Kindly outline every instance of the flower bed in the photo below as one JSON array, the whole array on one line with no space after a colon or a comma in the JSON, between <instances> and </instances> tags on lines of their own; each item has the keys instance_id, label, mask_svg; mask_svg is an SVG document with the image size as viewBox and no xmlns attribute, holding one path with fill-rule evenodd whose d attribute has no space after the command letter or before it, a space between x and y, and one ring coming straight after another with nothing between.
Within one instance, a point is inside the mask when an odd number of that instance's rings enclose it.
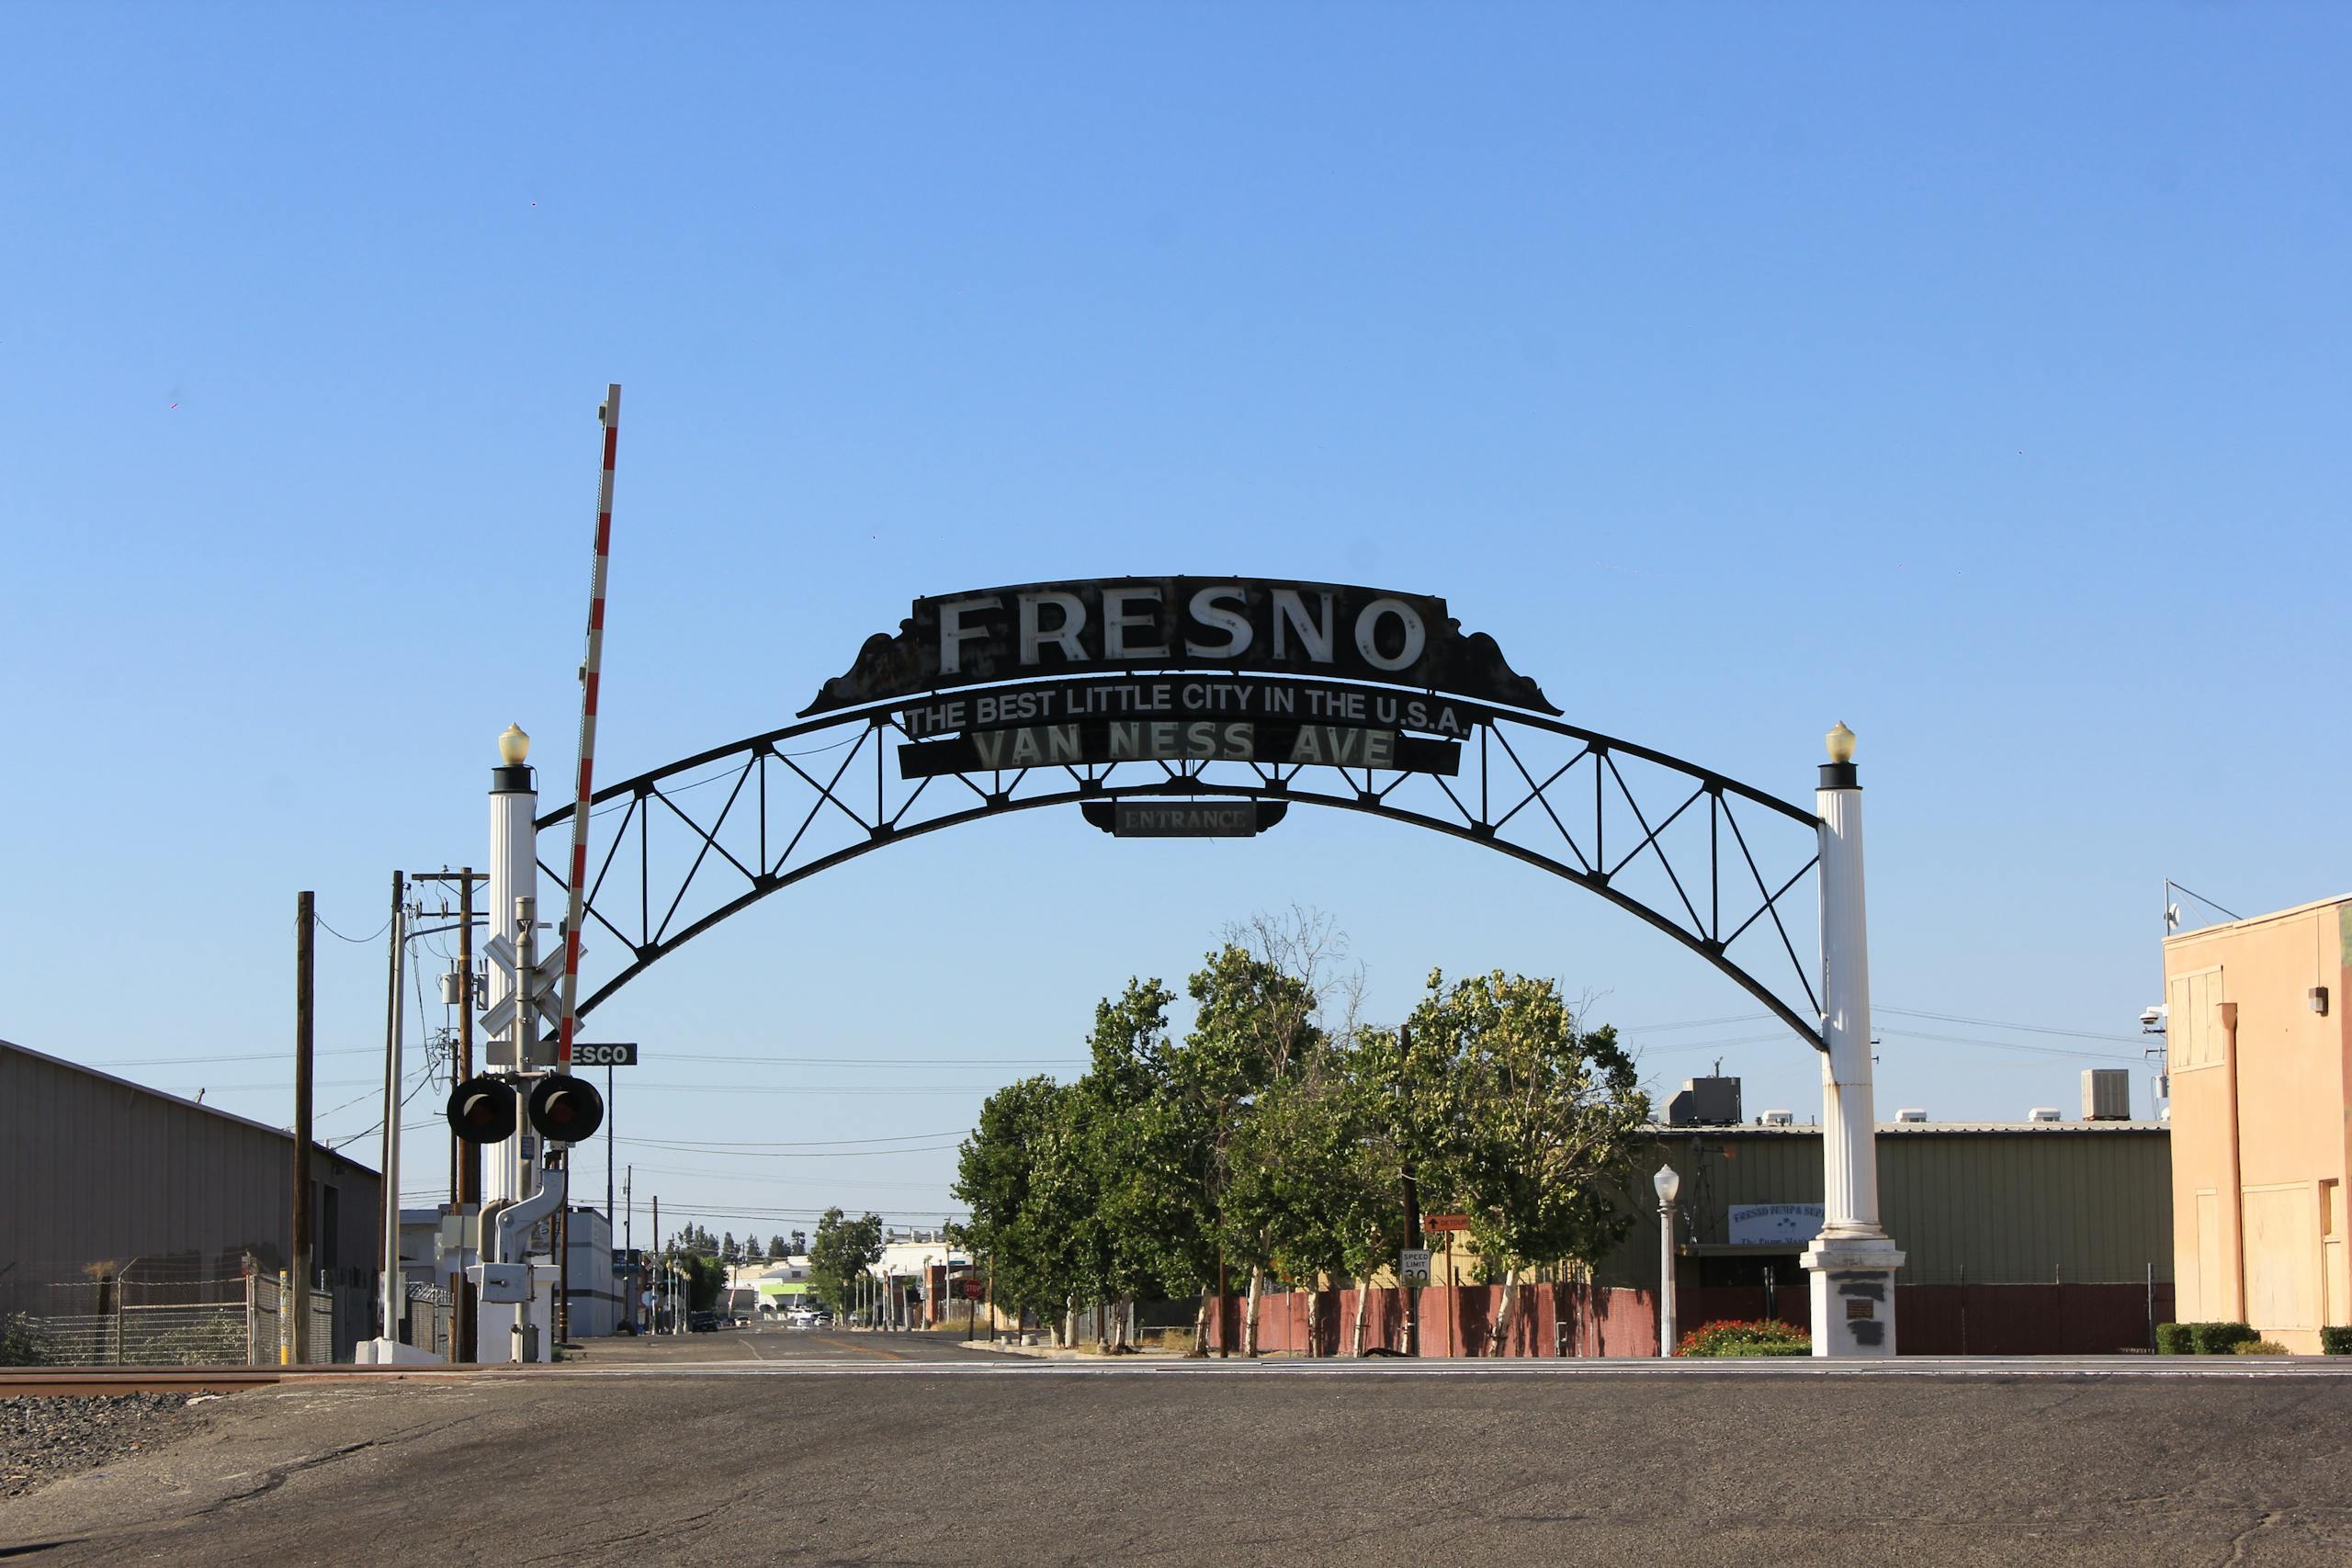
<instances>
[{"instance_id":1,"label":"flower bed","mask_svg":"<svg viewBox=\"0 0 2352 1568\"><path fill-rule=\"evenodd\" d=\"M1707 1323L1682 1335L1674 1352L1678 1357L1810 1356L1813 1347L1807 1329L1774 1319L1746 1321L1724 1320Z\"/></svg>"}]
</instances>

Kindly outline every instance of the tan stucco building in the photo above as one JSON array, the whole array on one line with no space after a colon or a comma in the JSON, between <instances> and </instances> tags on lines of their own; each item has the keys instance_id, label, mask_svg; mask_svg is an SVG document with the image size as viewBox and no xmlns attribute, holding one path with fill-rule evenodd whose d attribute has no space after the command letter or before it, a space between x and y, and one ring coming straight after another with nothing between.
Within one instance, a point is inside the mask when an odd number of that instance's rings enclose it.
<instances>
[{"instance_id":1,"label":"tan stucco building","mask_svg":"<svg viewBox=\"0 0 2352 1568\"><path fill-rule=\"evenodd\" d=\"M2352 966L2352 896L2172 936L2164 944L2172 1136L2173 1216L2178 1319L2243 1321L2297 1352L2318 1352L2320 1325L2352 1323L2352 1284L2346 1256L2347 1152L2352 1150L2352 1036L2344 1011Z\"/></svg>"}]
</instances>

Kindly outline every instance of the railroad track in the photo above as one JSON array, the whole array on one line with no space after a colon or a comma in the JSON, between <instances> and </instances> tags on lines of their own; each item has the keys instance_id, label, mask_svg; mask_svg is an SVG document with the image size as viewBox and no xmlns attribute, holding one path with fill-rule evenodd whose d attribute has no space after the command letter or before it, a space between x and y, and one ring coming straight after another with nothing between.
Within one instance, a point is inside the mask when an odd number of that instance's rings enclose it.
<instances>
[{"instance_id":1,"label":"railroad track","mask_svg":"<svg viewBox=\"0 0 2352 1568\"><path fill-rule=\"evenodd\" d=\"M139 1393L223 1393L287 1383L365 1382L373 1379L434 1379L505 1371L503 1367L377 1366L339 1365L298 1367L130 1368L0 1368L0 1397L111 1395Z\"/></svg>"}]
</instances>

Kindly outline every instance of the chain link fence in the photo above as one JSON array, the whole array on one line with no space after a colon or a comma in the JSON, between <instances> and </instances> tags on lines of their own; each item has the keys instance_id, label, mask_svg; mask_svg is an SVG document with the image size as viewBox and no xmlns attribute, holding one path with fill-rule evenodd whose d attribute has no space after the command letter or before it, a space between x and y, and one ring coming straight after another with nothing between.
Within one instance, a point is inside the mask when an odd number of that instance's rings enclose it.
<instances>
[{"instance_id":1,"label":"chain link fence","mask_svg":"<svg viewBox=\"0 0 2352 1568\"><path fill-rule=\"evenodd\" d=\"M205 1366L277 1365L289 1351L278 1278L252 1269L230 1274L198 1260L134 1260L11 1270L8 1310L0 1319L0 1366ZM305 1361L323 1365L334 1360L335 1339L334 1295L326 1290L308 1292L309 1336Z\"/></svg>"}]
</instances>

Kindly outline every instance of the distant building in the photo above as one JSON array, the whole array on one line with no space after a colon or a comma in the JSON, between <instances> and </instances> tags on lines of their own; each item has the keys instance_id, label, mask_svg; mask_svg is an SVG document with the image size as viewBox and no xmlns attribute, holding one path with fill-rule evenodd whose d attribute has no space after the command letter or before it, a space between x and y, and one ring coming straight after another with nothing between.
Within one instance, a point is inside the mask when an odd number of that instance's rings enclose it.
<instances>
[{"instance_id":1,"label":"distant building","mask_svg":"<svg viewBox=\"0 0 2352 1568\"><path fill-rule=\"evenodd\" d=\"M193 1287L235 1281L249 1267L272 1280L291 1258L292 1134L6 1042L0 1042L0 1310L44 1316L86 1313L90 1280L101 1277L187 1287L178 1294L194 1301ZM374 1170L317 1144L312 1159L313 1286L334 1299L334 1359L347 1361L372 1327L380 1183Z\"/></svg>"},{"instance_id":2,"label":"distant building","mask_svg":"<svg viewBox=\"0 0 2352 1568\"><path fill-rule=\"evenodd\" d=\"M2346 1254L2347 1144L2352 1144L2352 1032L2343 1010L2352 980L2352 896L2174 935L2164 942L2170 1117L2173 1133L2173 1218L2181 1320L2245 1321L2293 1351L2316 1352L2321 1325L2352 1324L2352 1282Z\"/></svg>"}]
</instances>

